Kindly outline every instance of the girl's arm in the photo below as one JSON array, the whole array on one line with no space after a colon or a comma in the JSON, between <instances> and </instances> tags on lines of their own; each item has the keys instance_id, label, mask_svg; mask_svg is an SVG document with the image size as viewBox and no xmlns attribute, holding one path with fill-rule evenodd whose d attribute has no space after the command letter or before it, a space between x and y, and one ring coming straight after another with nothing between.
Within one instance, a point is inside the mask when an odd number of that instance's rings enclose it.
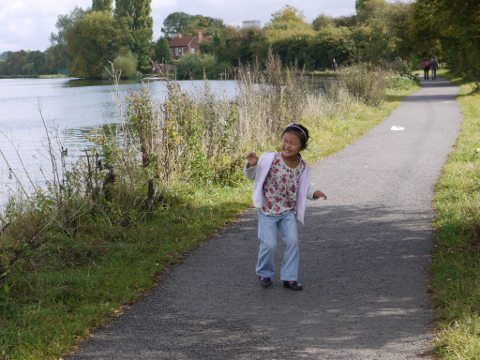
<instances>
[{"instance_id":1,"label":"girl's arm","mask_svg":"<svg viewBox=\"0 0 480 360\"><path fill-rule=\"evenodd\" d=\"M256 167L258 162L258 158L256 154L253 152L251 152L247 155L246 160L247 158L247 163L244 169L244 174L249 180L253 180L255 179L256 171Z\"/></svg>"}]
</instances>

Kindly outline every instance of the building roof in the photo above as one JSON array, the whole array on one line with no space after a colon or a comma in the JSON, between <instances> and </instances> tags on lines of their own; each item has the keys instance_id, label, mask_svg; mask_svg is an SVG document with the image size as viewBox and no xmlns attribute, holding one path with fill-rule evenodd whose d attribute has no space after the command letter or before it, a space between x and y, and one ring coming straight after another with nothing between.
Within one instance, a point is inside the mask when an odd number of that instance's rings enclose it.
<instances>
[{"instance_id":1,"label":"building roof","mask_svg":"<svg viewBox=\"0 0 480 360\"><path fill-rule=\"evenodd\" d=\"M183 37L178 37L174 38L169 41L169 47L188 47L190 43L194 40L195 37L193 36L181 36Z\"/></svg>"}]
</instances>

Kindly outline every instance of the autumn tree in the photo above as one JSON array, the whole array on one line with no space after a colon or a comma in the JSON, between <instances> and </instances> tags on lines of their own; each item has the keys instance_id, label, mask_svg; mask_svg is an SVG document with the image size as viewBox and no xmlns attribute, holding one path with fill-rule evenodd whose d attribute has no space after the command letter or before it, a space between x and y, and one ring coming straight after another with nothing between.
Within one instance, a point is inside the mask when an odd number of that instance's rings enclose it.
<instances>
[{"instance_id":1,"label":"autumn tree","mask_svg":"<svg viewBox=\"0 0 480 360\"><path fill-rule=\"evenodd\" d=\"M93 78L100 77L109 61L113 61L118 55L128 52L128 45L125 33L118 25L110 12L106 11L93 11L86 14L72 24L67 30L65 34L65 38L67 43L67 50L71 57L70 68L73 75L81 77Z\"/></svg>"}]
</instances>

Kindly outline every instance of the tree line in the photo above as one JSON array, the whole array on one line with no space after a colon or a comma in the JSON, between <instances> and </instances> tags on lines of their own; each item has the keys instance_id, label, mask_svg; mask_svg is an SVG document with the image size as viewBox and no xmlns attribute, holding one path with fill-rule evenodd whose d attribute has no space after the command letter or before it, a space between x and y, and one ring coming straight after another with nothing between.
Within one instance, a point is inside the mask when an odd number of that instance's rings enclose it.
<instances>
[{"instance_id":1,"label":"tree line","mask_svg":"<svg viewBox=\"0 0 480 360\"><path fill-rule=\"evenodd\" d=\"M480 9L480 3L474 0L454 0L447 2L440 0L418 0L412 3L390 2L383 0L356 0L356 15L336 17L320 14L310 23L306 22L302 12L291 6L287 6L271 15L271 19L264 27L243 29L225 25L222 20L201 15L192 15L181 12L175 12L166 17L163 24L161 37L153 42L153 22L151 14L151 0L115 0L115 8L112 0L93 0L91 8L87 10L76 8L68 14L59 16L56 26L57 32L51 35L51 46L44 52L32 51L7 52L0 57L0 74L10 75L17 74L67 73L82 77L105 77L105 66L110 60L127 77L150 72L153 63L174 62L167 41L179 35L190 36L202 33L205 40L201 43L201 53L186 55L176 63L180 77L200 77L206 75L211 78L227 73L239 65L264 60L270 51L279 56L283 63L294 65L310 71L329 69L334 58L340 66L363 62L384 66L400 66L404 69L417 67L422 58L435 56L447 64L452 70L461 72L476 80L480 75L480 39L478 13Z\"/></svg>"}]
</instances>

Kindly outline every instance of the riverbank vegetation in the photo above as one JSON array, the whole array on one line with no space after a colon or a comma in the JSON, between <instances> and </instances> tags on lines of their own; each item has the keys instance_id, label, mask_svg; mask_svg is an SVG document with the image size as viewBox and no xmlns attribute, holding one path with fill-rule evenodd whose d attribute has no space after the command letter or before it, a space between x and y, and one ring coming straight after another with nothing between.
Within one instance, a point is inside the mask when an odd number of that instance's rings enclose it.
<instances>
[{"instance_id":1,"label":"riverbank vegetation","mask_svg":"<svg viewBox=\"0 0 480 360\"><path fill-rule=\"evenodd\" d=\"M414 3L392 2L381 0L356 0L356 14L351 16L331 17L321 13L309 24L301 10L288 5L271 15L271 20L263 26L241 28L225 25L223 20L198 14L193 15L182 12L175 12L168 15L163 22L162 35L157 39L152 38L153 30L151 10L151 0L115 0L101 1L93 0L91 8L83 9L77 7L67 14L59 15L56 25L57 32L51 34L51 45L46 51L17 51L0 54L0 75L31 75L53 73L67 73L73 76L94 78L109 77L104 70L106 62L115 62L125 78L138 78L156 68L163 73L165 64L170 64L169 73L176 71L177 79L222 79L235 77L236 70L239 66L259 61L263 66L269 51L278 56L284 64L296 66L309 72L331 70L333 59L341 67L362 63L369 63L388 69L393 64L401 63L404 73L417 67L423 57L437 56L442 60L453 60L439 44L435 28L443 29L430 14L423 14L428 10ZM182 48L180 55L170 48L168 41L181 37L197 36L198 47ZM464 69L467 64L463 60L469 57L463 56L461 64Z\"/></svg>"},{"instance_id":2,"label":"riverbank vegetation","mask_svg":"<svg viewBox=\"0 0 480 360\"><path fill-rule=\"evenodd\" d=\"M130 94L121 136L112 136L101 131L91 135L95 145L75 166L58 166L48 189L39 189L31 195L13 197L0 217L1 228L0 239L0 356L9 359L40 358L57 358L69 351L79 339L86 337L92 329L106 323L155 284L167 266L179 260L187 252L250 206L250 186L242 176L245 153L249 150L261 151L275 148L282 128L292 121L301 121L311 130L312 142L304 155L311 162L336 151L353 141L386 116L398 103L398 95L405 94L416 87L414 79L389 73L372 74L363 69L349 73L349 77L368 76L368 81L375 79L375 86L365 88L365 92L375 91L367 96L341 80L321 91L311 89L297 69L283 66L277 57L270 55L265 70L259 65L244 67L238 71L239 93L235 100L215 98L206 81L204 91L193 99L184 94L175 82L170 82L165 100L153 99L146 89ZM378 95L379 87L393 96L372 106L367 104ZM52 151L52 166L62 157ZM397 87L385 90L388 83Z\"/></svg>"},{"instance_id":3,"label":"riverbank vegetation","mask_svg":"<svg viewBox=\"0 0 480 360\"><path fill-rule=\"evenodd\" d=\"M434 203L436 214L434 226L436 233L436 239L431 270L431 286L433 301L439 315L438 328L434 351L438 359L452 359L475 360L480 358L480 265L480 189L479 185L480 173L480 96L476 90L476 84L450 75L455 83L461 86L457 99L464 115L461 133L437 184Z\"/></svg>"}]
</instances>

